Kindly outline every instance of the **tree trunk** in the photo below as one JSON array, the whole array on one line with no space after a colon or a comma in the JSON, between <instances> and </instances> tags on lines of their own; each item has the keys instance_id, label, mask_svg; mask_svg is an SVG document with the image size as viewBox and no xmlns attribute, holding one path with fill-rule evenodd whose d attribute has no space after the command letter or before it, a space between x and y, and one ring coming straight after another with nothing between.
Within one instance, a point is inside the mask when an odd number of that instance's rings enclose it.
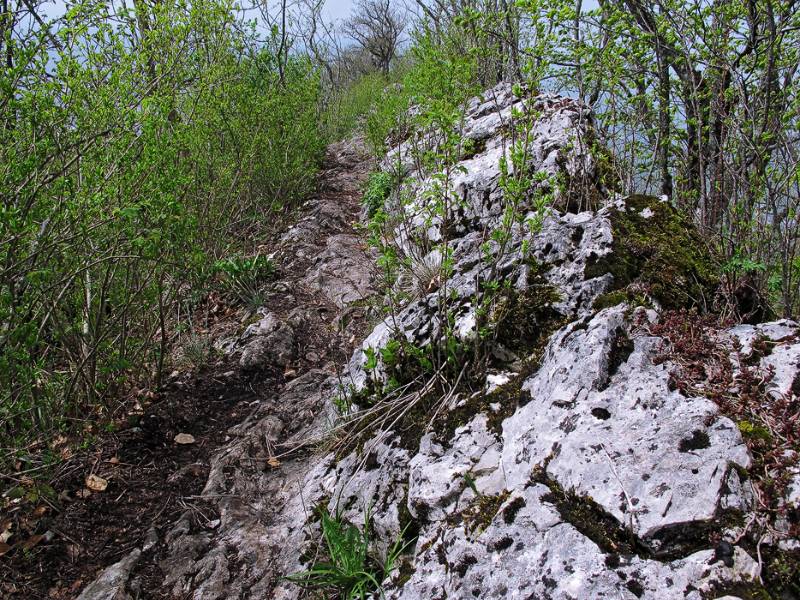
<instances>
[{"instance_id":1,"label":"tree trunk","mask_svg":"<svg viewBox=\"0 0 800 600\"><path fill-rule=\"evenodd\" d=\"M657 159L660 172L661 186L661 194L668 198L672 197L673 188L672 175L670 170L671 128L671 87L669 65L666 58L659 38L656 37L656 48L658 75L658 138Z\"/></svg>"}]
</instances>

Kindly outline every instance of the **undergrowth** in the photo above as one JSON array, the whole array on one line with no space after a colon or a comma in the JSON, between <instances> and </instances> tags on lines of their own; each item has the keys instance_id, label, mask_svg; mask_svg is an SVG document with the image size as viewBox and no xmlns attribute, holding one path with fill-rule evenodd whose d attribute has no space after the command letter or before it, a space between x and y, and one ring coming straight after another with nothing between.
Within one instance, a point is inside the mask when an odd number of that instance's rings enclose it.
<instances>
[{"instance_id":1,"label":"undergrowth","mask_svg":"<svg viewBox=\"0 0 800 600\"><path fill-rule=\"evenodd\" d=\"M252 257L246 257L235 255L215 262L212 271L219 279L224 289L236 299L250 309L254 310L264 304L263 285L275 276L275 266L269 258L259 255Z\"/></svg>"},{"instance_id":2,"label":"undergrowth","mask_svg":"<svg viewBox=\"0 0 800 600\"><path fill-rule=\"evenodd\" d=\"M186 303L207 294L207 275L215 257L241 255L270 235L288 211L313 192L325 142L318 118L322 82L309 58L281 53L279 38L257 34L228 0L198 0L191 3L155 3L136 11L115 3L74 3L61 18L37 20L13 10L0 17L0 44L7 59L0 73L0 188L4 206L0 211L0 436L0 445L10 457L28 455L58 434L80 436L83 429L131 407L135 391L159 389ZM259 302L257 284L265 261L237 258L220 264L220 277L239 300L250 305Z\"/></svg>"},{"instance_id":3,"label":"undergrowth","mask_svg":"<svg viewBox=\"0 0 800 600\"><path fill-rule=\"evenodd\" d=\"M408 546L402 533L387 552L385 557L381 557L372 552L370 515L368 509L365 513L364 523L361 529L345 520L340 513L331 514L323 505L317 508L321 532L320 555L308 570L292 574L287 579L307 589L321 592L327 595L332 594L340 600L364 600L376 593L383 597L382 582L394 569L400 556Z\"/></svg>"},{"instance_id":4,"label":"undergrowth","mask_svg":"<svg viewBox=\"0 0 800 600\"><path fill-rule=\"evenodd\" d=\"M366 209L368 218L372 219L378 210L382 210L386 201L395 185L395 179L390 173L383 171L376 171L370 173L362 198L362 204Z\"/></svg>"}]
</instances>

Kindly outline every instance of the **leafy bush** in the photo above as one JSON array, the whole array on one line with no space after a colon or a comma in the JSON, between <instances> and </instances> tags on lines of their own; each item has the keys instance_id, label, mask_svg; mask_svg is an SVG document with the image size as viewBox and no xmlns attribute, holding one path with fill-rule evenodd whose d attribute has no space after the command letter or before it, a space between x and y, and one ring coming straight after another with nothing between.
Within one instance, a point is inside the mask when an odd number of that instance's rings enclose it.
<instances>
[{"instance_id":1,"label":"leafy bush","mask_svg":"<svg viewBox=\"0 0 800 600\"><path fill-rule=\"evenodd\" d=\"M369 218L372 218L378 210L384 208L384 203L391 193L395 184L394 177L389 173L382 171L378 171L370 173L362 199L362 203L366 208Z\"/></svg>"},{"instance_id":2,"label":"leafy bush","mask_svg":"<svg viewBox=\"0 0 800 600\"><path fill-rule=\"evenodd\" d=\"M377 156L383 156L390 146L403 142L416 130L441 125L452 127L461 116L461 109L463 102L481 90L475 79L475 57L458 53L454 38L449 36L437 37L427 30L423 29L417 32L407 60L395 74L397 82L385 87L367 115L365 129L368 143ZM416 108L412 117L408 112L411 106Z\"/></svg>"},{"instance_id":3,"label":"leafy bush","mask_svg":"<svg viewBox=\"0 0 800 600\"><path fill-rule=\"evenodd\" d=\"M404 78L404 93L408 94L411 104L417 107L416 126L421 128L436 127L453 128L462 118L464 102L482 91L482 87L476 79L476 71L477 65L475 56L461 53L458 46L458 30L439 36L429 30L424 29L417 33L411 52L413 59L413 65Z\"/></svg>"},{"instance_id":4,"label":"leafy bush","mask_svg":"<svg viewBox=\"0 0 800 600\"><path fill-rule=\"evenodd\" d=\"M372 72L364 75L342 89L334 91L328 99L322 116L325 134L328 139L333 141L341 139L349 135L361 125L365 116L377 105L389 80L385 75L379 72Z\"/></svg>"},{"instance_id":5,"label":"leafy bush","mask_svg":"<svg viewBox=\"0 0 800 600\"><path fill-rule=\"evenodd\" d=\"M156 3L143 8L144 14L102 3L72 4L63 20L31 29L24 42L15 33L2 40L14 63L0 70L0 186L4 200L0 213L0 431L0 446L23 445L54 427L64 427L75 416L98 418L131 387L158 387L179 303L186 294L196 294L211 257L237 253L250 232L276 221L269 216L295 203L313 189L324 143L318 124L319 77L307 59L279 57L277 37L263 44L255 32L238 19L234 4L226 0L200 0L190 3ZM245 271L226 274L237 286L250 275Z\"/></svg>"},{"instance_id":6,"label":"leafy bush","mask_svg":"<svg viewBox=\"0 0 800 600\"><path fill-rule=\"evenodd\" d=\"M476 56L460 51L458 30L443 37L436 36L424 28L415 33L414 44L403 60L399 61L388 75L376 72L363 75L332 97L324 116L330 139L337 139L359 127L363 129L370 150L378 157L382 157L390 147L407 139L416 127L434 125L430 117L444 111L455 119L463 102L480 91L481 87L476 78ZM418 108L417 117L409 117L409 109L412 105Z\"/></svg>"},{"instance_id":7,"label":"leafy bush","mask_svg":"<svg viewBox=\"0 0 800 600\"><path fill-rule=\"evenodd\" d=\"M409 106L410 99L403 84L396 82L383 88L378 95L376 101L367 114L365 120L365 135L370 149L376 156L381 157L387 152L387 139L390 145L404 141L410 130L407 113Z\"/></svg>"}]
</instances>

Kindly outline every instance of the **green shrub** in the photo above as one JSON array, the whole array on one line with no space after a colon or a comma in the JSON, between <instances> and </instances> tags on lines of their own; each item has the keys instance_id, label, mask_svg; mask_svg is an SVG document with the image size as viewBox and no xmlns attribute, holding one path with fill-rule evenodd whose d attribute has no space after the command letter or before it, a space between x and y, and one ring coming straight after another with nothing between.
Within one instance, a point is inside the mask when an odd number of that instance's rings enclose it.
<instances>
[{"instance_id":1,"label":"green shrub","mask_svg":"<svg viewBox=\"0 0 800 600\"><path fill-rule=\"evenodd\" d=\"M0 393L0 447L20 446L75 421L74 416L100 418L135 385L144 389L158 387L178 309L187 294L197 294L211 256L236 255L251 235L273 221L274 212L291 206L311 192L324 147L318 119L319 77L308 59L293 56L278 67L277 38L264 42L238 19L234 4L226 0L200 0L190 3L156 3L147 6L149 26L142 36L136 14L104 3L73 4L64 19L30 32L23 45L14 34L4 38L14 65L0 70L0 188L5 201L0 211ZM238 290L264 274L241 263L242 271L222 271Z\"/></svg>"},{"instance_id":2,"label":"green shrub","mask_svg":"<svg viewBox=\"0 0 800 600\"><path fill-rule=\"evenodd\" d=\"M457 31L440 36L424 29L417 33L411 52L413 59L412 66L403 80L404 92L418 110L415 119L415 125L419 127L453 127L462 119L464 102L482 91L482 87L476 80L476 60L473 55L459 53Z\"/></svg>"},{"instance_id":3,"label":"green shrub","mask_svg":"<svg viewBox=\"0 0 800 600\"><path fill-rule=\"evenodd\" d=\"M378 157L384 156L389 146L404 141L408 135L411 127L407 114L410 100L405 87L402 83L393 83L380 91L376 101L366 116L365 123L365 134L370 150Z\"/></svg>"},{"instance_id":4,"label":"green shrub","mask_svg":"<svg viewBox=\"0 0 800 600\"><path fill-rule=\"evenodd\" d=\"M380 171L370 173L362 199L362 203L366 208L369 218L372 218L378 210L384 208L384 204L390 195L395 185L394 177L389 173Z\"/></svg>"},{"instance_id":5,"label":"green shrub","mask_svg":"<svg viewBox=\"0 0 800 600\"><path fill-rule=\"evenodd\" d=\"M375 72L364 75L340 90L334 91L328 99L322 117L324 130L326 138L332 141L343 139L354 132L362 123L364 118L376 105L389 81L386 76L379 72Z\"/></svg>"}]
</instances>

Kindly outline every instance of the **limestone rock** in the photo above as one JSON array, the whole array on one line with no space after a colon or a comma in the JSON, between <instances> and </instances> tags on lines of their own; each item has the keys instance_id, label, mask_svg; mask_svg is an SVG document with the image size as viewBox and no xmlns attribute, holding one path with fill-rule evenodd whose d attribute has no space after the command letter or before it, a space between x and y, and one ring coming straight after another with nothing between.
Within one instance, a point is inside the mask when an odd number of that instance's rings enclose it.
<instances>
[{"instance_id":1,"label":"limestone rock","mask_svg":"<svg viewBox=\"0 0 800 600\"><path fill-rule=\"evenodd\" d=\"M784 319L779 321L755 325L740 325L730 329L730 334L741 347L739 355L755 359L760 368L773 374L768 386L768 393L776 398L792 394L796 397L800 398L800 340L800 327L795 321ZM761 350L757 346L765 341L769 343Z\"/></svg>"},{"instance_id":2,"label":"limestone rock","mask_svg":"<svg viewBox=\"0 0 800 600\"><path fill-rule=\"evenodd\" d=\"M509 277L520 295L539 296L539 313L529 312L525 318L535 320L524 326L534 333L538 327L546 328L546 322L590 313L595 300L610 289L613 279L610 275L603 274L587 279L584 274L590 262L610 252L612 238L610 223L603 214L584 213L559 215L552 211L544 221L541 232L534 236L526 233L522 227L514 227L511 246L498 267L500 276ZM354 354L348 366L348 385L357 392L363 390L372 378L384 381L386 374L381 361L375 373L365 373L368 350L380 350L392 339L402 339L421 347L435 343L441 333L437 291L432 293L411 302L376 327ZM474 335L476 281L487 277L490 268L483 259L482 239L479 233L471 233L453 243L454 273L447 283L450 294L449 306L456 316L456 332L466 342ZM540 266L534 271L523 255L522 246L527 245L531 260Z\"/></svg>"},{"instance_id":3,"label":"limestone rock","mask_svg":"<svg viewBox=\"0 0 800 600\"><path fill-rule=\"evenodd\" d=\"M325 250L315 258L315 263L304 278L305 282L313 289L323 293L330 301L340 308L367 297L372 294L370 272L361 268L365 257L365 249L363 243L356 235L342 234L328 237Z\"/></svg>"},{"instance_id":4,"label":"limestone rock","mask_svg":"<svg viewBox=\"0 0 800 600\"><path fill-rule=\"evenodd\" d=\"M711 398L684 394L669 383L676 366L661 355L666 341L650 332L663 308L700 304L713 284L704 257L670 207L651 198L613 198L601 184L596 161L584 144L591 136L591 113L573 100L547 96L532 100L540 116L533 130L532 168L584 187L582 198L565 192L546 214L538 232L516 223L504 248L487 236L503 213L498 161L506 150L502 125L520 101L502 84L470 102L463 128L475 151L458 163L452 190L465 200L454 209L448 237L453 260L446 295L453 322L441 323L440 290L425 286L369 331L339 376L319 370L301 374L274 401L258 406L213 458L204 495L220 516L214 532L193 530L189 512L169 532L163 555L164 585L176 596L213 600L232 597L298 600L305 591L284 577L308 568L322 540L315 507L323 507L360 528L369 510L374 551L381 555L403 535L413 540L403 564L383 582L387 598L519 598L700 599L749 585L758 575L758 562L734 539L728 517L752 511L755 493L743 473L753 462L736 424L722 414ZM406 368L383 357L380 351L399 339L419 347L439 345L446 325L464 345L476 340L478 282L491 276L510 285L503 309L511 318L497 321L492 371L430 404L436 408L419 415L412 394L384 404L369 396ZM329 236L325 246L313 247L322 231L334 232L347 216L334 206L320 207L283 237L287 245L298 244L298 256L285 247L278 255L303 272L302 282L340 308L371 292L365 257L355 236ZM775 373L767 387L773 398L798 396L800 340L796 323L782 321L719 332L729 342L733 365L755 362ZM411 176L404 185L415 201L387 209L405 212L415 232L395 231L399 247L410 246L418 234L435 241L442 233L421 192L430 174L414 173L408 144L401 144L385 160ZM242 336L242 365L285 364L293 357L292 326L267 313ZM379 428L354 431L341 421L340 409L376 420L384 406L405 411ZM731 546L722 561L709 534ZM276 468L267 461L276 449L287 452ZM796 502L800 476L785 501Z\"/></svg>"},{"instance_id":5,"label":"limestone rock","mask_svg":"<svg viewBox=\"0 0 800 600\"><path fill-rule=\"evenodd\" d=\"M77 600L130 600L134 597L127 591L126 586L131 573L138 563L142 553L139 549L134 549L120 561L105 569L97 579L84 589Z\"/></svg>"},{"instance_id":6,"label":"limestone rock","mask_svg":"<svg viewBox=\"0 0 800 600\"><path fill-rule=\"evenodd\" d=\"M389 598L403 599L447 597L463 599L477 597L501 600L507 598L591 598L700 599L718 583L737 578L750 579L757 571L757 563L738 548L731 568L720 563L710 564L714 553L706 549L670 563L606 553L571 524L564 521L549 499L550 491L543 485L533 484L513 492L485 518L488 522L483 530L442 523L415 560L415 570L409 582L387 594Z\"/></svg>"},{"instance_id":7,"label":"limestone rock","mask_svg":"<svg viewBox=\"0 0 800 600\"><path fill-rule=\"evenodd\" d=\"M460 162L464 169L455 170L451 186L454 196L462 199L449 217L459 234L496 225L502 212L502 194L499 188L499 161L504 155L508 159L510 148L502 130L512 121L512 111L531 111L537 115L531 134L530 170L541 174L537 189L531 192L554 192L554 207L563 212L576 212L597 207L599 200L608 193L601 180L597 163L591 151L593 118L591 111L579 102L554 95L542 95L528 101L513 96L511 84L503 82L471 100L466 107L463 134L475 152ZM409 140L390 150L382 165L387 170L397 170L420 179L419 190L430 186L423 175L415 171L410 148L434 142L438 132L420 132L417 139ZM434 228L431 232L431 240L440 239L436 215L427 215L424 203L414 205L420 216L419 225L426 221L425 216L433 217ZM557 181L568 182L567 186L556 186Z\"/></svg>"},{"instance_id":8,"label":"limestone rock","mask_svg":"<svg viewBox=\"0 0 800 600\"><path fill-rule=\"evenodd\" d=\"M280 367L286 366L295 357L294 338L294 332L291 326L277 318L273 313L267 313L257 322L247 327L240 340L242 351L239 363L242 369L251 370L273 366Z\"/></svg>"},{"instance_id":9,"label":"limestone rock","mask_svg":"<svg viewBox=\"0 0 800 600\"><path fill-rule=\"evenodd\" d=\"M504 424L503 466L510 485L516 488L530 479L532 470L539 466L562 487L591 498L645 541L691 522L706 522L714 517L723 484L733 464L747 469L751 462L736 425L718 414L718 408L706 398L688 398L668 388L669 365L652 363L660 340L641 334L635 336L626 323L624 306L603 310L579 328L571 326L553 336L540 370L522 386L531 400Z\"/></svg>"}]
</instances>

